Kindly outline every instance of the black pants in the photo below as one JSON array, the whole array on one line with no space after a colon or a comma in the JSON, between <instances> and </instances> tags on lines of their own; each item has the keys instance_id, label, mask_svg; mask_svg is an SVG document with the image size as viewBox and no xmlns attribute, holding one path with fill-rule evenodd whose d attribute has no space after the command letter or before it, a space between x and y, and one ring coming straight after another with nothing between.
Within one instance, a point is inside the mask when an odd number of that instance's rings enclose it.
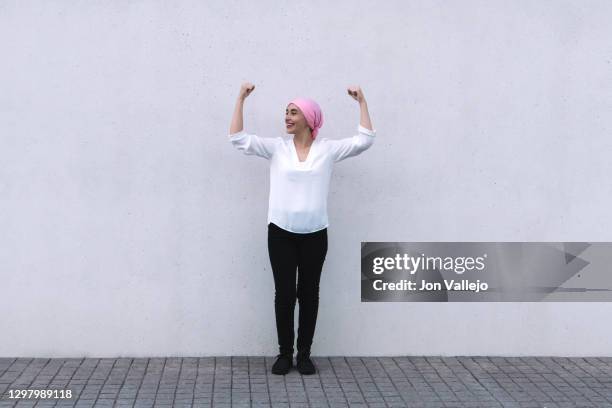
<instances>
[{"instance_id":1,"label":"black pants","mask_svg":"<svg viewBox=\"0 0 612 408\"><path fill-rule=\"evenodd\" d=\"M293 354L294 334L294 312L297 297L299 304L299 320L297 349L298 353L305 352L309 354L315 330L319 301L319 285L321 273L327 250L327 228L311 233L294 233L283 229L273 223L268 223L268 250L275 283L275 305L276 323L280 354ZM296 291L296 268L299 272Z\"/></svg>"}]
</instances>

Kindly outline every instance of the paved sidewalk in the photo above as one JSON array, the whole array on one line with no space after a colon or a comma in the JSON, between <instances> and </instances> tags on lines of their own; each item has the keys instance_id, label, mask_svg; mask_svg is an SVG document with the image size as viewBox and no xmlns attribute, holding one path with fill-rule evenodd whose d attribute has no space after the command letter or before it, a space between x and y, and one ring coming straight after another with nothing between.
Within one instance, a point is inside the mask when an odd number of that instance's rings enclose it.
<instances>
[{"instance_id":1,"label":"paved sidewalk","mask_svg":"<svg viewBox=\"0 0 612 408\"><path fill-rule=\"evenodd\" d=\"M269 370L276 357L234 357L171 358L86 358L80 359L0 358L0 407L173 407L444 407L612 407L612 358L578 358L532 357L528 358L478 357L311 357L319 371L316 375L302 376L294 369L285 376L272 375ZM36 389L71 390L72 399L9 399L9 390L34 390Z\"/></svg>"}]
</instances>

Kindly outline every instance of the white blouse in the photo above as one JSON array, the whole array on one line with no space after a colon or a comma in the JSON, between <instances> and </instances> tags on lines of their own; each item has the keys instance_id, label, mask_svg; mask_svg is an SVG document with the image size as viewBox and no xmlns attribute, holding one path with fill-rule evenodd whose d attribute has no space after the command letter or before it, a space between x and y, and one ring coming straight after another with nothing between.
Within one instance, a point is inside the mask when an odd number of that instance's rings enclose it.
<instances>
[{"instance_id":1,"label":"white blouse","mask_svg":"<svg viewBox=\"0 0 612 408\"><path fill-rule=\"evenodd\" d=\"M339 139L315 138L305 161L300 161L293 140L293 134L275 137L262 137L248 133L243 130L229 135L229 141L246 155L254 155L270 160L270 187L267 223L271 222L288 231L296 233L309 233L318 231L328 227L327 199L333 164L361 153L370 147L374 141L377 130L371 130L359 125L355 136Z\"/></svg>"}]
</instances>

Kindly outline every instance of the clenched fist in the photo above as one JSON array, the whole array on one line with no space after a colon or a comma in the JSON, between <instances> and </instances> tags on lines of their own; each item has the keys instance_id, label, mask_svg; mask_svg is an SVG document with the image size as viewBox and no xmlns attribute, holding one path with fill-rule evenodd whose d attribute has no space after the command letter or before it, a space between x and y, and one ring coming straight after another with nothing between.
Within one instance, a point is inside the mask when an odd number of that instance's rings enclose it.
<instances>
[{"instance_id":1,"label":"clenched fist","mask_svg":"<svg viewBox=\"0 0 612 408\"><path fill-rule=\"evenodd\" d=\"M360 87L358 86L352 86L348 88L348 93L352 98L361 103L365 99L362 91Z\"/></svg>"},{"instance_id":2,"label":"clenched fist","mask_svg":"<svg viewBox=\"0 0 612 408\"><path fill-rule=\"evenodd\" d=\"M246 99L254 89L255 85L249 82L244 82L241 86L239 97L241 99Z\"/></svg>"}]
</instances>

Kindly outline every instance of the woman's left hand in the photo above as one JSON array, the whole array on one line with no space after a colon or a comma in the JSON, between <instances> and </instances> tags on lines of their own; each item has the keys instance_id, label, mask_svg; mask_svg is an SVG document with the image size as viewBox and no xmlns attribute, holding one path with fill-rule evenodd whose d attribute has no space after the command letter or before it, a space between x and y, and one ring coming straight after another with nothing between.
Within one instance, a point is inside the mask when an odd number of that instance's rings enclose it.
<instances>
[{"instance_id":1,"label":"woman's left hand","mask_svg":"<svg viewBox=\"0 0 612 408\"><path fill-rule=\"evenodd\" d=\"M359 86L350 86L347 91L350 96L357 101L361 103L361 102L365 100L365 98L361 89Z\"/></svg>"}]
</instances>

